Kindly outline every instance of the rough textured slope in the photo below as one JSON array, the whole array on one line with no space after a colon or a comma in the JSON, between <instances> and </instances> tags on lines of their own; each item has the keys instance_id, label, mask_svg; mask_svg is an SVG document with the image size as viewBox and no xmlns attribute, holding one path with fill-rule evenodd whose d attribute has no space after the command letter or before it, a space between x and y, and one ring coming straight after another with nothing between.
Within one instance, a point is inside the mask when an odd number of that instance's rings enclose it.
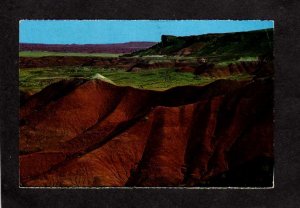
<instances>
[{"instance_id":1,"label":"rough textured slope","mask_svg":"<svg viewBox=\"0 0 300 208\"><path fill-rule=\"evenodd\" d=\"M210 184L217 186L226 184L240 186L272 185L273 137L272 132L272 109L273 91L272 80L267 79L248 82L220 80L203 87L192 86L178 87L163 92L140 90L128 87L119 87L97 80L79 80L65 81L52 85L31 97L21 106L20 113L21 124L20 129L20 177L22 186L203 186ZM250 167L248 174L239 174L236 179L239 183L232 181L233 174L242 173ZM272 162L266 163L255 163L258 157ZM264 177L262 183L260 176L266 172L269 177ZM251 174L251 170L255 170L259 174Z\"/></svg>"}]
</instances>

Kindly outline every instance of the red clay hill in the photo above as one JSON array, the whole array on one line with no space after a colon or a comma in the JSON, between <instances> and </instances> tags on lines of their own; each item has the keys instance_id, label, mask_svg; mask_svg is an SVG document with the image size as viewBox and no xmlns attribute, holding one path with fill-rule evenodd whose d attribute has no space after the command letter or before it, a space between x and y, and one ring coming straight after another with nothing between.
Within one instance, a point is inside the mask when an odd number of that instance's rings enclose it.
<instances>
[{"instance_id":1,"label":"red clay hill","mask_svg":"<svg viewBox=\"0 0 300 208\"><path fill-rule=\"evenodd\" d=\"M260 78L252 81L219 80L205 86L185 86L173 88L162 92L136 89L129 87L120 87L98 80L77 79L60 81L47 87L40 92L23 100L20 112L20 178L21 186L205 186L272 186L273 162L273 80L268 78L264 79Z\"/></svg>"}]
</instances>

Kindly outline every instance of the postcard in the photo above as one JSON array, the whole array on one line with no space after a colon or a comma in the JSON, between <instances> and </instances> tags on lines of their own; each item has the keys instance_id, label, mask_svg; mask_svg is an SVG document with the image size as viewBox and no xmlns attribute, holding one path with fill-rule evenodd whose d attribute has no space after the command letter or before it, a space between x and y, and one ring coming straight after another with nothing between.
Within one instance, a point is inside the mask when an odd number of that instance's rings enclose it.
<instances>
[{"instance_id":1,"label":"postcard","mask_svg":"<svg viewBox=\"0 0 300 208\"><path fill-rule=\"evenodd\" d=\"M245 188L272 188L274 159L273 148L273 78L274 74L273 39L274 21L258 20L21 20L20 24L19 57L20 122L19 155L20 187L87 187L99 188L103 187L202 188L232 187Z\"/></svg>"}]
</instances>

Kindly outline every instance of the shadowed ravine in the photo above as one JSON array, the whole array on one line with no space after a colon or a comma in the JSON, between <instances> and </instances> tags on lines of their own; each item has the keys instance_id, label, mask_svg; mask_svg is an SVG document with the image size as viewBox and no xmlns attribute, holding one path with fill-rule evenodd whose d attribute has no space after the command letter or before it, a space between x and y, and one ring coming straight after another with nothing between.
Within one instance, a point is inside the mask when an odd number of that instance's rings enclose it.
<instances>
[{"instance_id":1,"label":"shadowed ravine","mask_svg":"<svg viewBox=\"0 0 300 208\"><path fill-rule=\"evenodd\" d=\"M185 86L173 88L165 91L153 91L117 86L98 80L75 79L61 81L47 87L38 93L21 101L20 116L20 178L22 186L211 186L272 186L273 158L273 81L269 79L258 79L250 81L219 80L205 86Z\"/></svg>"}]
</instances>

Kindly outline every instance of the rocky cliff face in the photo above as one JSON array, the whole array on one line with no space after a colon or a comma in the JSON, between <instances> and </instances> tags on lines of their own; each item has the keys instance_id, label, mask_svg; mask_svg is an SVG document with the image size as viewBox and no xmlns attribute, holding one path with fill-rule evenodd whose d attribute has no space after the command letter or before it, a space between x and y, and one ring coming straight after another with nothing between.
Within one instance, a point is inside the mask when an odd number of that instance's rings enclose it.
<instances>
[{"instance_id":1,"label":"rocky cliff face","mask_svg":"<svg viewBox=\"0 0 300 208\"><path fill-rule=\"evenodd\" d=\"M30 97L23 105L20 110L20 177L22 186L206 186L210 184L214 186L228 185L243 186L272 186L273 137L273 85L271 79L241 82L226 80L219 80L203 87L191 86L178 87L163 92L134 89L130 87L120 87L97 80L87 80L77 79L69 81L63 81L49 86L40 92ZM262 163L257 160L269 162ZM231 180L234 175L236 180Z\"/></svg>"}]
</instances>

